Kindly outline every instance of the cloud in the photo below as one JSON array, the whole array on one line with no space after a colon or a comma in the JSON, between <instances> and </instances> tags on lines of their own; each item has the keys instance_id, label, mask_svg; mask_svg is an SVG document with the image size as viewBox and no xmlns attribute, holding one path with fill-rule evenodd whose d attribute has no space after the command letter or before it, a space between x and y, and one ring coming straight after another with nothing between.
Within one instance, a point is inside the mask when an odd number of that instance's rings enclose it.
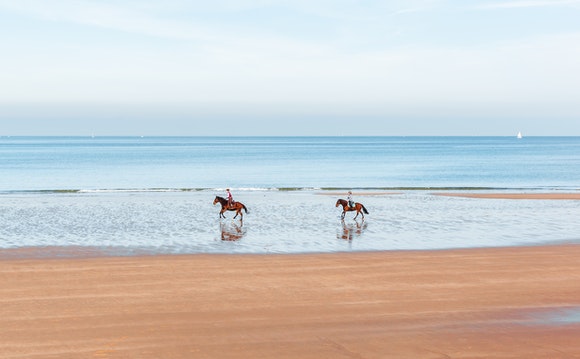
<instances>
[{"instance_id":1,"label":"cloud","mask_svg":"<svg viewBox=\"0 0 580 359\"><path fill-rule=\"evenodd\" d=\"M158 37L211 41L215 41L216 37L211 30L197 24L181 22L174 20L164 20L148 14L138 8L124 7L98 2L63 0L50 2L35 0L22 0L17 2L9 1L0 1L0 7L6 9L49 21L71 23L117 30L121 31Z\"/></svg>"},{"instance_id":2,"label":"cloud","mask_svg":"<svg viewBox=\"0 0 580 359\"><path fill-rule=\"evenodd\" d=\"M580 0L522 0L520 1L510 1L488 4L479 6L476 8L483 9L498 9L519 8L542 7L555 7L572 6L576 6L580 5Z\"/></svg>"},{"instance_id":3,"label":"cloud","mask_svg":"<svg viewBox=\"0 0 580 359\"><path fill-rule=\"evenodd\" d=\"M27 59L22 56L13 56L14 71L6 71L3 82L11 85L0 88L0 98L17 102L31 99L57 103L77 102L145 104L204 104L205 108L224 110L229 103L232 113L268 109L269 113L295 111L338 114L347 112L375 114L441 111L488 111L519 107L531 113L526 107L551 106L579 113L575 94L580 93L580 34L559 34L543 38L527 37L460 46L423 41L408 42L401 46L392 46L386 41L362 48L340 41L340 34L332 34L330 41L298 36L292 32L285 36L270 30L267 24L261 23L253 27L241 22L228 23L223 11L232 13L272 5L274 1L205 2L203 12L218 12L213 22L198 17L197 6L174 0L170 1L170 10L161 10L153 2L102 2L64 0L49 2L34 0L0 1L1 6L46 20L78 24L183 41L171 41L171 46L156 47L164 41L147 41L136 46L127 41L116 45L110 32L103 32L104 40L97 44L75 43L70 48L54 46L28 67L21 64ZM347 6L355 1L339 1L344 9L327 2L328 7L319 8L307 1L285 2L293 11L315 13L320 17L347 18ZM431 1L402 2L392 2L383 14L425 9L442 4ZM494 4L498 7L546 6L550 4L569 5L580 1L512 1ZM369 9L359 6L356 14L374 20L373 10L382 9L377 1ZM353 39L363 39L376 33L353 26ZM179 8L187 14L183 17L177 16ZM4 61L16 52L7 51Z\"/></svg>"},{"instance_id":4,"label":"cloud","mask_svg":"<svg viewBox=\"0 0 580 359\"><path fill-rule=\"evenodd\" d=\"M271 17L275 19L292 13L298 17L322 20L327 19L336 27L341 22L364 23L368 21L384 21L384 16L389 16L427 11L440 4L442 0L396 0L385 3L381 1L368 1L363 4L355 0L238 0L192 1L169 0L161 4L145 0L140 2L124 1L61 0L48 2L42 0L0 0L0 8L17 12L45 20L105 28L157 37L189 40L214 41L222 41L229 38L246 36L256 38L267 37L265 33L272 33L272 28L264 29ZM249 16L257 22L253 23L242 20ZM209 14L211 19L203 18ZM295 29L299 29L300 25L296 24Z\"/></svg>"}]
</instances>

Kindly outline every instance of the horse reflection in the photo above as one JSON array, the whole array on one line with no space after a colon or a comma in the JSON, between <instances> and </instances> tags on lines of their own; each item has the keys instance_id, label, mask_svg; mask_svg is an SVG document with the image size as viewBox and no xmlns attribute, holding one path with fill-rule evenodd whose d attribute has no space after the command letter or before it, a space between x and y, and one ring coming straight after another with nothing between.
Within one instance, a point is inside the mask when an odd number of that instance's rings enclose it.
<instances>
[{"instance_id":1,"label":"horse reflection","mask_svg":"<svg viewBox=\"0 0 580 359\"><path fill-rule=\"evenodd\" d=\"M245 235L246 231L243 227L243 222L239 221L239 225L235 222L232 221L231 223L220 222L220 226L221 240L224 241L237 241L241 239Z\"/></svg>"},{"instance_id":2,"label":"horse reflection","mask_svg":"<svg viewBox=\"0 0 580 359\"><path fill-rule=\"evenodd\" d=\"M339 234L337 234L337 238L343 239L348 241L352 241L356 237L360 237L367 228L367 224L364 220L360 221L349 222L348 224L343 220L341 221L342 227L342 232Z\"/></svg>"}]
</instances>

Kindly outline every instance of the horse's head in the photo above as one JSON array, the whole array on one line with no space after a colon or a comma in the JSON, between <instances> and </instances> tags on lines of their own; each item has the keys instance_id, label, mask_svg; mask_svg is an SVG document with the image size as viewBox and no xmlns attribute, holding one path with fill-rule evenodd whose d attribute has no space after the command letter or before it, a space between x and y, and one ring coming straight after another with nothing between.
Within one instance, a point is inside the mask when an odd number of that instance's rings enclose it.
<instances>
[{"instance_id":1,"label":"horse's head","mask_svg":"<svg viewBox=\"0 0 580 359\"><path fill-rule=\"evenodd\" d=\"M345 205L344 204L345 201L341 199L338 199L336 203L335 207L337 207L341 205Z\"/></svg>"},{"instance_id":2,"label":"horse's head","mask_svg":"<svg viewBox=\"0 0 580 359\"><path fill-rule=\"evenodd\" d=\"M218 203L220 203L219 196L216 196L213 202L213 206L214 205Z\"/></svg>"}]
</instances>

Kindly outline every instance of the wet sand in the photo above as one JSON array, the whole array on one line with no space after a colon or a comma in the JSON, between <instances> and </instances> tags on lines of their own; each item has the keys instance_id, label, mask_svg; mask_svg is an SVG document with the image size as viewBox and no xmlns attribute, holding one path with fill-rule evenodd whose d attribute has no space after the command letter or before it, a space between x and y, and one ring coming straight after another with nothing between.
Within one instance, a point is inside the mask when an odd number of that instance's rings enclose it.
<instances>
[{"instance_id":1,"label":"wet sand","mask_svg":"<svg viewBox=\"0 0 580 359\"><path fill-rule=\"evenodd\" d=\"M580 193L433 193L434 195L447 196L460 197L477 198L500 199L524 199L533 200L531 199L540 200L580 200Z\"/></svg>"},{"instance_id":2,"label":"wet sand","mask_svg":"<svg viewBox=\"0 0 580 359\"><path fill-rule=\"evenodd\" d=\"M349 253L305 255L204 255L110 258L0 260L0 358L376 358L580 358L580 320L551 321L552 315L580 312L580 245L437 251Z\"/></svg>"},{"instance_id":3,"label":"wet sand","mask_svg":"<svg viewBox=\"0 0 580 359\"><path fill-rule=\"evenodd\" d=\"M459 197L489 199L525 199L534 200L532 199L541 200L580 200L580 193L573 192L565 193L487 193L465 192L431 192L432 195L442 196ZM402 192L370 191L369 191L362 192L353 192L354 196L380 196L399 195L404 193ZM318 195L339 196L345 197L347 193L341 192L319 192Z\"/></svg>"}]
</instances>

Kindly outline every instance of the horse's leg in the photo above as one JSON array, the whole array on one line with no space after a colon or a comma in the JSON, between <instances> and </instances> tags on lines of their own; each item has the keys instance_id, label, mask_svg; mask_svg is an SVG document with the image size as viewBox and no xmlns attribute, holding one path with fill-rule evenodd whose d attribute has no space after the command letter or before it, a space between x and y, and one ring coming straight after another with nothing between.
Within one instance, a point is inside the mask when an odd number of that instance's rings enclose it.
<instances>
[{"instance_id":1,"label":"horse's leg","mask_svg":"<svg viewBox=\"0 0 580 359\"><path fill-rule=\"evenodd\" d=\"M355 206L356 212L357 210L357 216L356 214L355 219L357 218L359 214L361 214L363 221L364 219L363 206L361 204L357 203Z\"/></svg>"},{"instance_id":2,"label":"horse's leg","mask_svg":"<svg viewBox=\"0 0 580 359\"><path fill-rule=\"evenodd\" d=\"M238 215L239 214L240 214L239 208L237 211L236 209L236 213L234 217L232 218L235 219Z\"/></svg>"},{"instance_id":3,"label":"horse's leg","mask_svg":"<svg viewBox=\"0 0 580 359\"><path fill-rule=\"evenodd\" d=\"M341 219L344 219L346 211L343 207L343 211L341 215Z\"/></svg>"},{"instance_id":4,"label":"horse's leg","mask_svg":"<svg viewBox=\"0 0 580 359\"><path fill-rule=\"evenodd\" d=\"M221 211L220 209L219 217L221 218L225 218L226 217L222 214L225 212L225 207L222 207Z\"/></svg>"}]
</instances>

